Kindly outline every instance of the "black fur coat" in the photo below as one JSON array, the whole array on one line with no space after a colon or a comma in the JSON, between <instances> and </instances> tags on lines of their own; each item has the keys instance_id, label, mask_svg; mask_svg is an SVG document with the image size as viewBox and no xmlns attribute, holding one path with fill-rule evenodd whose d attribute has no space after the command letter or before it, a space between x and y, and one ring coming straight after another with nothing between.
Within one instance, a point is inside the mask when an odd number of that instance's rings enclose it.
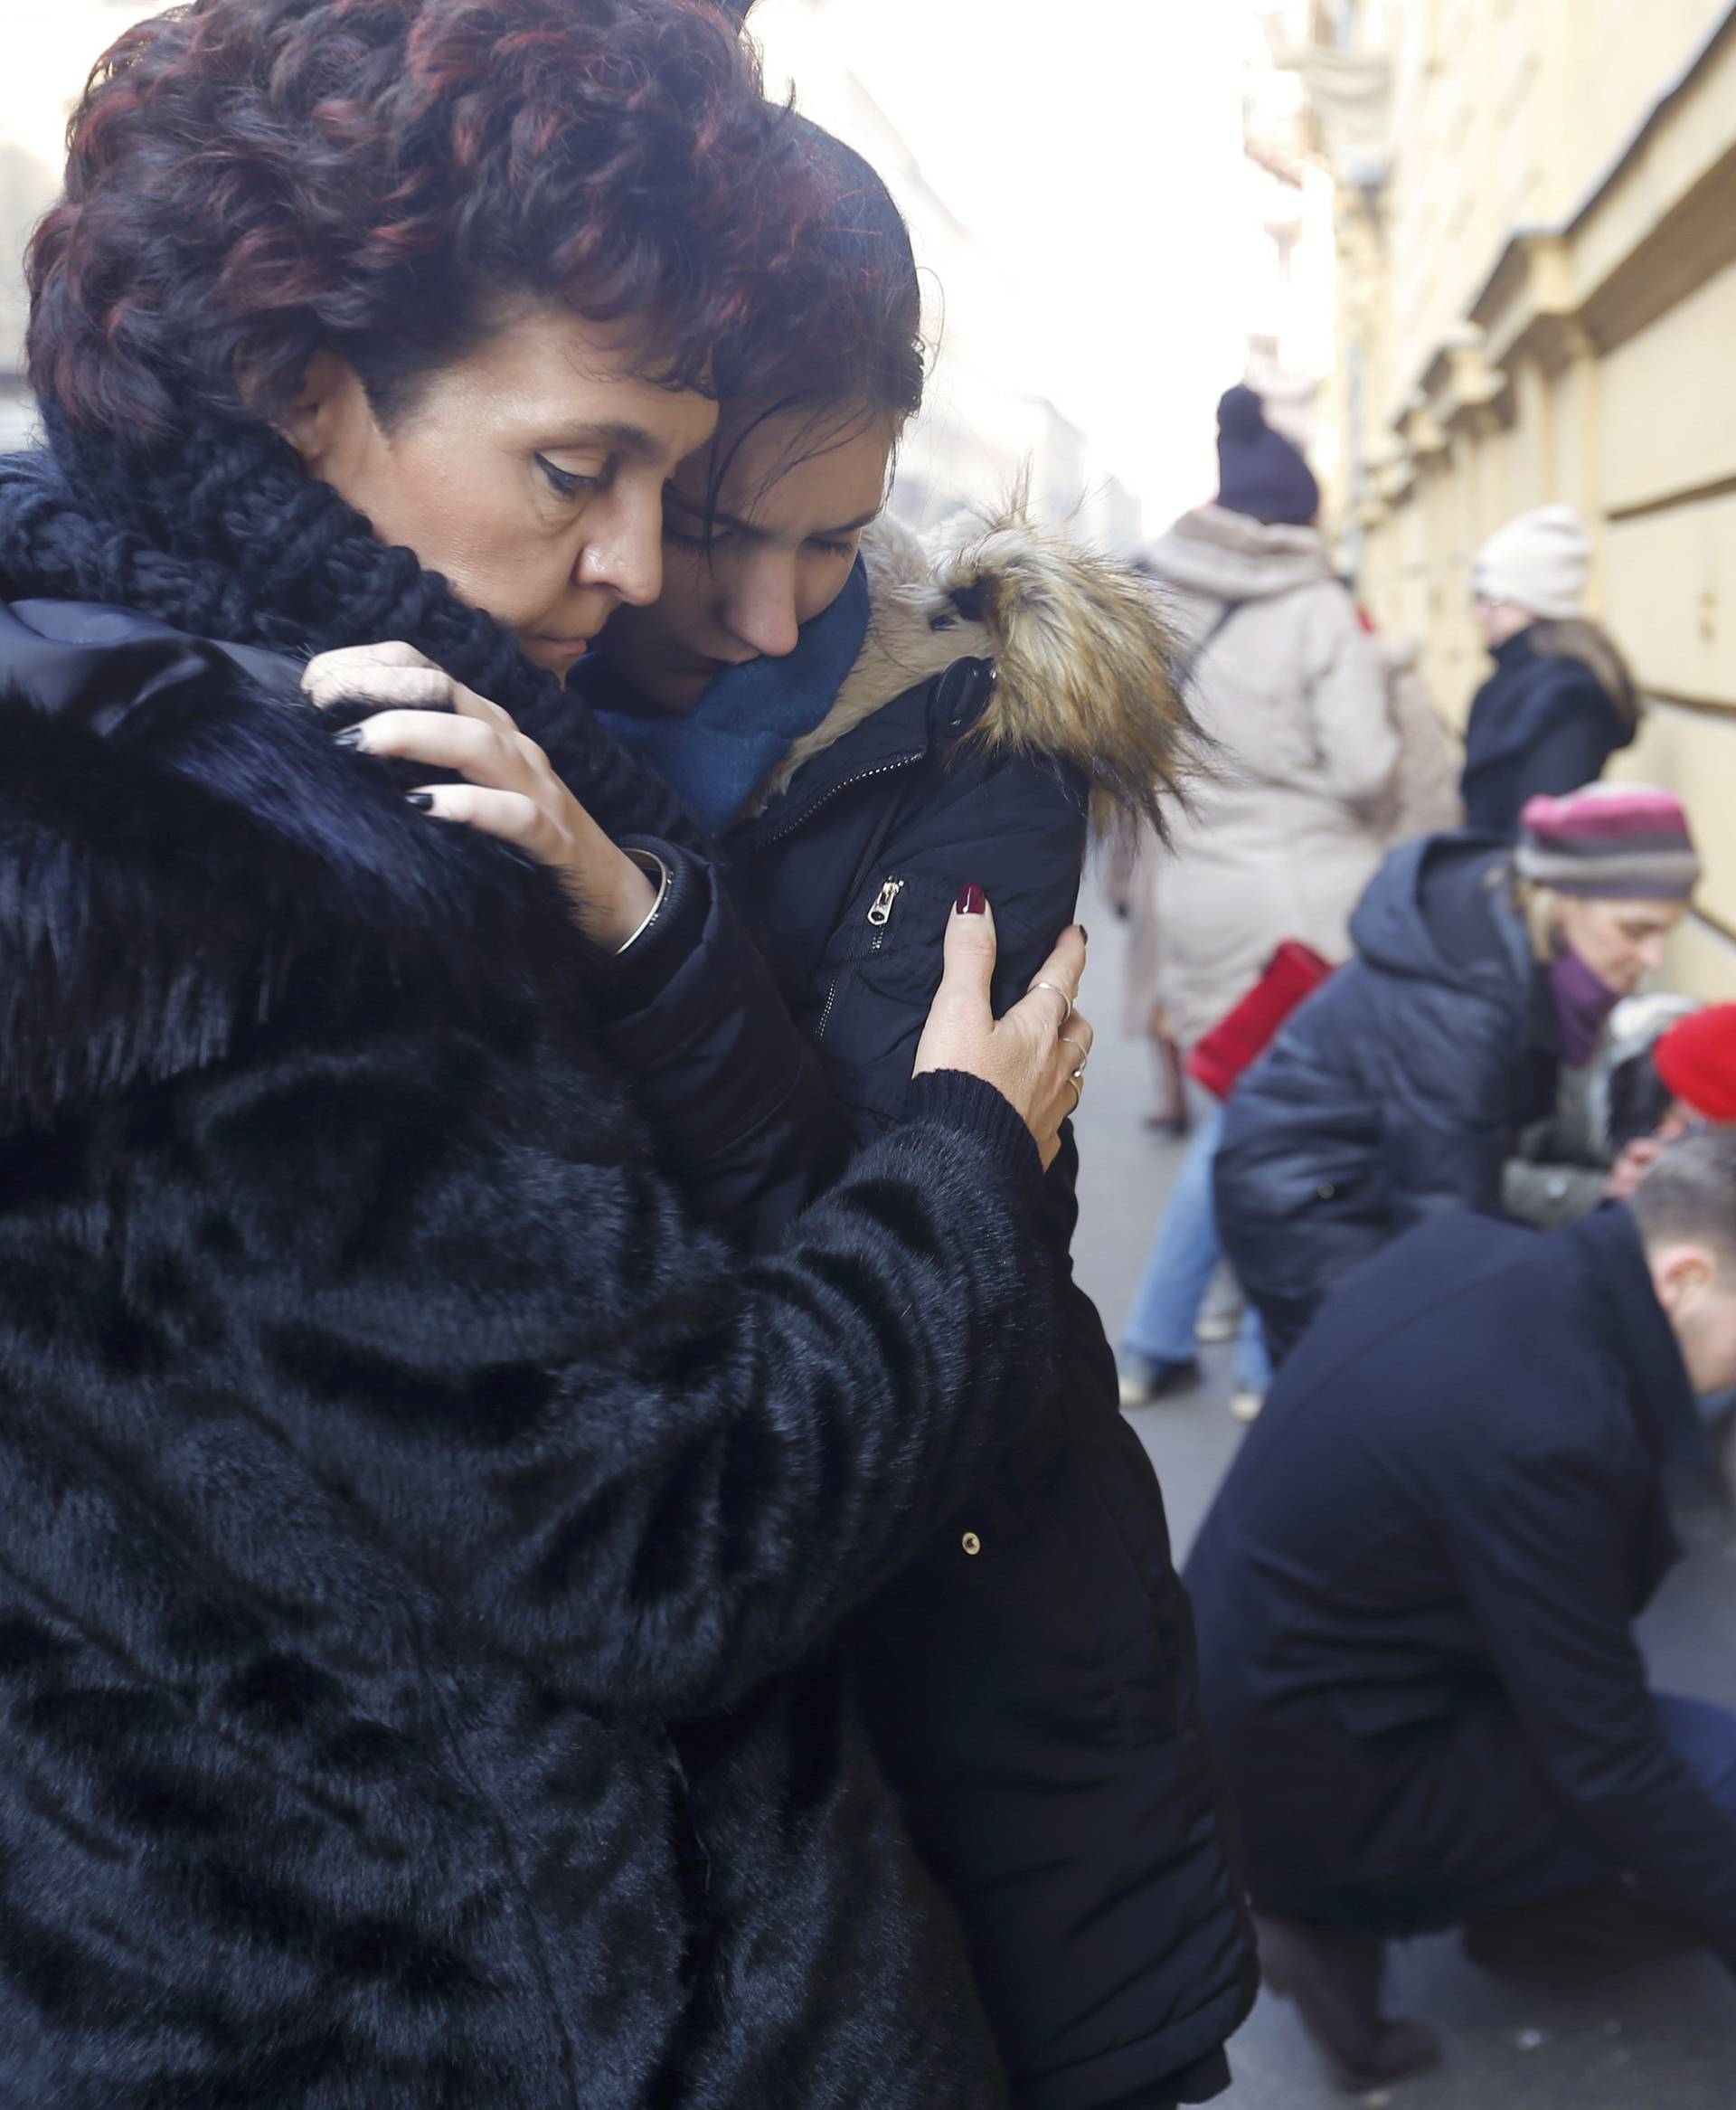
<instances>
[{"instance_id":1,"label":"black fur coat","mask_svg":"<svg viewBox=\"0 0 1736 2110\"><path fill-rule=\"evenodd\" d=\"M802 2110L990 2105L1000 2087L951 1926L908 1850L826 1644L839 1621L945 1518L991 1441L1016 1436L1054 1337L1050 1295L1033 1263L1036 1154L1004 1101L970 1079L938 1078L774 1255L734 1272L659 1178L623 1085L594 1052L582 960L552 884L499 847L410 812L385 767L333 748L310 711L258 689L215 649L116 611L61 643L0 601L0 2101L47 2110Z\"/></svg>"}]
</instances>

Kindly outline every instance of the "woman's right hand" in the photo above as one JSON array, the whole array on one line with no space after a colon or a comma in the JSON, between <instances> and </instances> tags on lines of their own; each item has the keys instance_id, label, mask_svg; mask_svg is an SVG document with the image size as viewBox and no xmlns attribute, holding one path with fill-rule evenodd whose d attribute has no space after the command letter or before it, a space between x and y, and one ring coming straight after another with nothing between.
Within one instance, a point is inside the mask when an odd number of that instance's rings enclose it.
<instances>
[{"instance_id":1,"label":"woman's right hand","mask_svg":"<svg viewBox=\"0 0 1736 2110\"><path fill-rule=\"evenodd\" d=\"M1026 1122L1047 1168L1059 1152L1061 1126L1076 1110L1082 1093L1082 1072L1094 1038L1093 1030L1074 1004L1086 963L1086 932L1077 924L1068 927L1030 985L1030 992L996 1021L990 997L997 948L993 914L979 889L970 886L962 891L945 933L945 970L918 1048L914 1074L952 1069L979 1077L1000 1092Z\"/></svg>"}]
</instances>

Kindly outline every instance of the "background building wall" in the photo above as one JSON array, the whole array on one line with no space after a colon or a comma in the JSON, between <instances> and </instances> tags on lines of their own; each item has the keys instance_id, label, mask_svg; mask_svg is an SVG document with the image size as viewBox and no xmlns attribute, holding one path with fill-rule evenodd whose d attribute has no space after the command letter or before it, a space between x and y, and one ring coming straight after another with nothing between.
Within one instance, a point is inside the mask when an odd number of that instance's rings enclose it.
<instances>
[{"instance_id":1,"label":"background building wall","mask_svg":"<svg viewBox=\"0 0 1736 2110\"><path fill-rule=\"evenodd\" d=\"M918 522L1006 490L1028 460L1035 507L1118 551L1129 552L1212 487L1212 407L1246 360L1243 282L1263 241L1247 210L1240 106L1249 0L1202 10L1117 0L1079 0L1058 38L1052 0L1002 0L992 9L919 0L757 0L748 22L765 55L768 86L857 147L885 176L909 222L925 285L927 333L935 355L927 406L901 452L896 505Z\"/></svg>"},{"instance_id":2,"label":"background building wall","mask_svg":"<svg viewBox=\"0 0 1736 2110\"><path fill-rule=\"evenodd\" d=\"M1337 175L1339 501L1354 535L1363 590L1383 626L1420 639L1431 686L1450 714L1460 718L1487 665L1470 620L1467 565L1481 539L1517 510L1559 499L1581 508L1599 543L1593 604L1629 654L1653 708L1625 771L1668 784L1687 799L1709 870L1696 920L1678 944L1673 975L1704 994L1736 995L1736 393L1729 375L1736 334L1736 6L1712 0L1386 0L1314 8L1310 41L1288 55L1309 89L1316 139ZM1347 99L1385 135L1371 159L1365 123L1353 169L1344 114Z\"/></svg>"},{"instance_id":3,"label":"background building wall","mask_svg":"<svg viewBox=\"0 0 1736 2110\"><path fill-rule=\"evenodd\" d=\"M1310 20L1311 0L1268 0L1250 16L1243 46L1243 215L1251 236L1241 266L1241 308L1247 345L1246 379L1264 396L1269 418L1304 448L1321 474L1331 477L1342 440L1331 387L1337 356L1333 184L1315 152L1307 98L1301 77L1279 61Z\"/></svg>"}]
</instances>

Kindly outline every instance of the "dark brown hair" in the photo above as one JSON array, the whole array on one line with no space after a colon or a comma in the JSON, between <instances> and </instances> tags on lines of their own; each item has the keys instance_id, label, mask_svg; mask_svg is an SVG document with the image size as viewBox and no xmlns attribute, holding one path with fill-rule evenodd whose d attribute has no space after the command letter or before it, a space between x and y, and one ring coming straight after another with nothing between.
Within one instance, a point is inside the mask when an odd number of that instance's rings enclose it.
<instances>
[{"instance_id":1,"label":"dark brown hair","mask_svg":"<svg viewBox=\"0 0 1736 2110\"><path fill-rule=\"evenodd\" d=\"M811 438L819 452L882 420L897 433L920 408L926 379L920 289L908 227L884 181L861 155L812 121L792 113L797 149L815 197L814 209L780 274L777 297L718 345L713 378L733 431L716 466L714 490L744 438L765 422L794 414L801 422L787 468Z\"/></svg>"},{"instance_id":2,"label":"dark brown hair","mask_svg":"<svg viewBox=\"0 0 1736 2110\"><path fill-rule=\"evenodd\" d=\"M383 421L402 412L421 376L463 355L494 327L504 296L552 298L593 320L643 318L649 371L668 385L705 385L719 339L747 331L802 226L811 194L790 117L763 102L755 62L711 0L196 0L128 31L99 64L71 123L65 196L42 222L30 249L30 374L45 400L75 425L130 440L171 438L181 402L274 419L292 402L314 352L331 347L354 364Z\"/></svg>"}]
</instances>

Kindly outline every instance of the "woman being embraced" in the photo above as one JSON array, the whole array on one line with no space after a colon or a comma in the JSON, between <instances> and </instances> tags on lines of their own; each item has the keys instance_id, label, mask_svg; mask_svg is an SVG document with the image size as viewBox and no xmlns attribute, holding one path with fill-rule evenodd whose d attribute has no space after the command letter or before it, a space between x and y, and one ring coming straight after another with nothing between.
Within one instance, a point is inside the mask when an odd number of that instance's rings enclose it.
<instances>
[{"instance_id":1,"label":"woman being embraced","mask_svg":"<svg viewBox=\"0 0 1736 2110\"><path fill-rule=\"evenodd\" d=\"M558 677L618 603L656 596L663 480L710 433L709 347L754 319L811 210L812 179L721 17L700 0L198 0L123 37L74 117L66 193L33 244L30 355L50 443L0 465L0 1490L5 1741L0 1755L0 2096L89 2110L196 2101L314 2110L995 2104L995 2057L948 1913L913 1855L826 1651L840 1623L931 1538L990 1450L1018 1439L1056 1352L1061 1272L1042 1244L1040 1168L1074 1098L1078 933L1042 965L1042 989L995 1024L988 918L959 915L904 1117L758 1263L732 1262L668 1180L605 1040L608 1018L681 974L690 929L724 934L733 915L673 800L569 707ZM524 784L440 786L366 753L366 731L410 717L473 766L477 741ZM818 1929L780 1852L820 1802L854 1910ZM821 1098L817 1066L792 1054L775 1085L791 1109ZM564 804L524 733L561 735ZM487 837L492 827L561 866L559 878ZM437 797L483 826L440 826Z\"/></svg>"},{"instance_id":2,"label":"woman being embraced","mask_svg":"<svg viewBox=\"0 0 1736 2110\"><path fill-rule=\"evenodd\" d=\"M728 1157L732 1230L752 1243L773 1237L843 1159L905 1117L910 1065L953 902L994 902L1003 997L1027 986L1073 913L1093 792L1102 812L1153 816L1186 762L1189 725L1168 674L1167 639L1144 582L1009 510L920 545L882 515L892 449L923 393L919 289L906 230L879 176L851 150L812 126L802 132L829 207L808 231L764 323L719 348L720 431L677 470L668 496L664 593L654 604L618 610L573 686L708 824L763 949L743 959L731 931L697 943L684 976L616 1024L617 1043L667 1135ZM1140 1444L1118 1413L1116 1369L1094 1307L1069 1283L1062 1368L1029 1387L1039 1420L1020 1445L986 1464L923 1556L855 1622L851 1651L878 1741L928 1858L962 1917L1017 2103L1061 2110L1204 2100L1228 2081L1221 2047L1252 2000L1252 1960L1196 1708L1191 1617L1171 1563L1161 1492ZM736 1048L779 1048L792 1038L818 1053L831 1097L793 1119L769 1091L756 1122L717 1132ZM1043 1245L1063 1264L1076 1214L1071 1137L1047 1180ZM783 1005L767 1003L760 956L773 971Z\"/></svg>"}]
</instances>

